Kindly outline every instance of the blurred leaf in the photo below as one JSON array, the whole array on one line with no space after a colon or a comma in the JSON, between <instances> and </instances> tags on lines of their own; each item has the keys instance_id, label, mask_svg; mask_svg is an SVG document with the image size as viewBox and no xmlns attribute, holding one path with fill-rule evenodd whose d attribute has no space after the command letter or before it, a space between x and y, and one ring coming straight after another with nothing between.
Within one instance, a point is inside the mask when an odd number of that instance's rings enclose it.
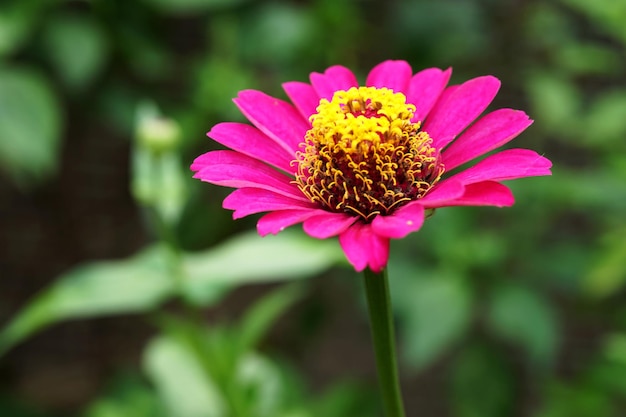
<instances>
[{"instance_id":1,"label":"blurred leaf","mask_svg":"<svg viewBox=\"0 0 626 417\"><path fill-rule=\"evenodd\" d=\"M450 2L420 1L401 1L390 3L392 18L389 30L395 32L395 42L406 45L414 50L425 51L436 50L440 62L449 62L461 60L468 56L475 56L482 53L488 49L487 23L478 2L454 1ZM456 30L447 30L452 27Z\"/></svg>"},{"instance_id":2,"label":"blurred leaf","mask_svg":"<svg viewBox=\"0 0 626 417\"><path fill-rule=\"evenodd\" d=\"M623 197L626 193L626 180L605 169L593 169L586 171L584 175L580 175L580 170L561 166L556 166L553 170L553 177L534 180L533 187L526 187L520 182L514 182L509 185L514 189L516 197L520 201L524 200L545 207L558 207L570 210L584 210L591 213L601 213L605 215L610 212L621 214L626 210L626 201Z\"/></svg>"},{"instance_id":3,"label":"blurred leaf","mask_svg":"<svg viewBox=\"0 0 626 417\"><path fill-rule=\"evenodd\" d=\"M186 400L177 398L185 388L179 385L196 385L192 390L192 396L202 396L204 391L209 391L208 400L193 404L193 411L186 411L180 416L202 415L201 411L216 403L215 415L246 415L262 417L273 417L286 405L287 395L291 388L286 385L285 376L276 365L254 351L254 346L276 319L300 294L299 287L287 286L271 292L248 309L240 322L228 327L213 325L207 330L201 325L192 324L187 320L166 316L162 322L169 337L156 340L157 348L149 348L146 354L146 366L163 395L171 413L181 405L175 403ZM169 366L179 368L177 372L167 372ZM174 378L177 382L162 381L166 378ZM164 349L164 339L168 343Z\"/></svg>"},{"instance_id":4,"label":"blurred leaf","mask_svg":"<svg viewBox=\"0 0 626 417\"><path fill-rule=\"evenodd\" d=\"M423 270L418 274L414 272L408 276L411 281L403 283L399 280L393 281L394 302L401 319L402 334L405 345L407 359L415 367L422 368L428 365L445 353L447 349L465 333L471 321L472 298L469 290L463 282L454 276L425 276Z\"/></svg>"},{"instance_id":5,"label":"blurred leaf","mask_svg":"<svg viewBox=\"0 0 626 417\"><path fill-rule=\"evenodd\" d=\"M606 144L608 152L611 152L607 146L623 146L624 138L626 135L626 102L626 90L622 90L615 89L599 96L591 105L589 111L586 116L586 141L596 149L600 144Z\"/></svg>"},{"instance_id":6,"label":"blurred leaf","mask_svg":"<svg viewBox=\"0 0 626 417\"><path fill-rule=\"evenodd\" d=\"M153 247L127 260L120 261L98 262L77 268L60 277L58 281L28 304L0 333L0 353L6 350L47 325L66 319L148 311L167 298L177 293L168 263L171 254L163 247ZM228 290L244 283L271 281L299 278L314 275L337 263L342 254L334 242L326 241L317 242L302 233L286 232L279 236L262 239L254 233L239 236L202 254L186 255L183 261L188 278L181 281L183 294L190 300L199 304L209 304L214 302ZM254 330L251 326L250 337L254 337ZM271 309L266 313L271 315Z\"/></svg>"},{"instance_id":7,"label":"blurred leaf","mask_svg":"<svg viewBox=\"0 0 626 417\"><path fill-rule=\"evenodd\" d=\"M513 376L510 368L497 352L482 346L471 346L463 351L453 364L451 383L451 399L450 403L455 417L494 417L509 416L514 414L514 395L515 389Z\"/></svg>"},{"instance_id":8,"label":"blurred leaf","mask_svg":"<svg viewBox=\"0 0 626 417\"><path fill-rule=\"evenodd\" d=\"M0 354L47 325L70 318L83 318L103 315L131 313L151 310L174 292L173 284L167 273L166 259L168 255L162 247L152 247L127 260L97 262L78 267L61 276L54 284L36 297L19 312L0 333Z\"/></svg>"},{"instance_id":9,"label":"blurred leaf","mask_svg":"<svg viewBox=\"0 0 626 417\"><path fill-rule=\"evenodd\" d=\"M38 7L31 2L23 1L21 2L13 2L13 4L5 4L0 5L0 56L8 55L14 52L20 48L32 31L36 14Z\"/></svg>"},{"instance_id":10,"label":"blurred leaf","mask_svg":"<svg viewBox=\"0 0 626 417\"><path fill-rule=\"evenodd\" d=\"M343 382L330 387L321 398L317 398L309 408L310 412L307 416L315 417L319 416L330 417L349 417L353 416L364 417L373 417L379 415L377 408L378 406L378 398L374 391L370 392L368 388L355 383Z\"/></svg>"},{"instance_id":11,"label":"blurred leaf","mask_svg":"<svg viewBox=\"0 0 626 417\"><path fill-rule=\"evenodd\" d=\"M242 356L238 365L235 376L239 390L244 394L245 404L240 404L240 409L248 410L246 415L262 417L274 417L281 408L284 398L283 392L285 389L284 382L277 366L266 358L260 355L251 352Z\"/></svg>"},{"instance_id":12,"label":"blurred leaf","mask_svg":"<svg viewBox=\"0 0 626 417\"><path fill-rule=\"evenodd\" d=\"M232 102L232 98L237 96L239 90L253 88L257 81L246 65L231 62L218 56L209 55L198 64L195 75L194 87L191 93L194 104L204 112L218 115L223 118L236 120L242 118L241 112ZM203 135L197 138L193 138L196 143L200 140L207 140Z\"/></svg>"},{"instance_id":13,"label":"blurred leaf","mask_svg":"<svg viewBox=\"0 0 626 417\"><path fill-rule=\"evenodd\" d=\"M115 129L123 138L131 138L135 127L136 117L136 110L140 99L138 98L139 91L134 90L132 86L124 85L120 83L113 82L105 85L102 92L98 97L98 117L102 119L107 125Z\"/></svg>"},{"instance_id":14,"label":"blurred leaf","mask_svg":"<svg viewBox=\"0 0 626 417\"><path fill-rule=\"evenodd\" d=\"M533 262L529 269L532 274L526 281L542 285L548 286L574 295L580 293L581 279L581 272L588 268L589 262L589 250L576 241L572 240L545 248L533 255ZM545 281L549 276L549 282Z\"/></svg>"},{"instance_id":15,"label":"blurred leaf","mask_svg":"<svg viewBox=\"0 0 626 417\"><path fill-rule=\"evenodd\" d=\"M303 294L300 286L286 286L262 298L247 310L238 327L239 348L243 351L251 350L264 335L277 318L281 315Z\"/></svg>"},{"instance_id":16,"label":"blurred leaf","mask_svg":"<svg viewBox=\"0 0 626 417\"><path fill-rule=\"evenodd\" d=\"M605 297L614 294L622 289L626 283L626 241L623 236L626 236L626 229L622 228L610 233L605 239L604 243L599 251L599 257L589 271L583 275L582 286L584 291L595 297Z\"/></svg>"},{"instance_id":17,"label":"blurred leaf","mask_svg":"<svg viewBox=\"0 0 626 417\"><path fill-rule=\"evenodd\" d=\"M253 19L246 26L247 42L245 42L247 55L257 61L276 65L277 62L291 62L306 50L307 41L311 38L315 28L315 23L313 16L307 8L284 2L269 2L261 5L258 11L253 15Z\"/></svg>"},{"instance_id":18,"label":"blurred leaf","mask_svg":"<svg viewBox=\"0 0 626 417\"><path fill-rule=\"evenodd\" d=\"M168 45L164 38L156 36L152 33L147 33L145 29L140 26L130 25L126 25L118 28L117 36L124 41L118 43L117 46L121 51L124 58L129 65L134 75L144 82L158 82L167 83L168 77L171 77L176 66L181 64L180 57L175 56L178 51ZM133 77L129 79L126 80L136 84L137 78ZM151 88L151 95L154 95L158 89ZM135 84L134 90L140 90Z\"/></svg>"},{"instance_id":19,"label":"blurred leaf","mask_svg":"<svg viewBox=\"0 0 626 417\"><path fill-rule=\"evenodd\" d=\"M555 49L554 58L555 65L563 67L570 73L576 75L598 74L599 75L614 74L620 70L621 62L618 53L602 45L590 43L585 44L578 42L570 42Z\"/></svg>"},{"instance_id":20,"label":"blurred leaf","mask_svg":"<svg viewBox=\"0 0 626 417\"><path fill-rule=\"evenodd\" d=\"M590 385L597 388L597 390L609 394L615 398L619 408L619 400L626 397L626 378L623 377L626 375L626 333L612 333L605 337L604 340L601 359L593 362L587 374L587 378Z\"/></svg>"},{"instance_id":21,"label":"blurred leaf","mask_svg":"<svg viewBox=\"0 0 626 417\"><path fill-rule=\"evenodd\" d=\"M560 134L565 134L578 131L580 126L576 124L581 107L582 101L582 96L576 85L559 75L555 74L541 73L529 77L527 87L536 117L540 121L549 129Z\"/></svg>"},{"instance_id":22,"label":"blurred leaf","mask_svg":"<svg viewBox=\"0 0 626 417\"><path fill-rule=\"evenodd\" d=\"M619 404L619 398L626 398L626 378L623 377L626 373L626 363L613 361L604 361L592 367L589 372L589 384L597 388L598 391L609 394L614 399L613 403Z\"/></svg>"},{"instance_id":23,"label":"blurred leaf","mask_svg":"<svg viewBox=\"0 0 626 417\"><path fill-rule=\"evenodd\" d=\"M188 278L183 289L185 297L196 304L206 304L211 302L229 288L242 284L297 279L313 276L335 265L345 262L343 253L335 240L316 240L299 231L288 229L275 236L267 236L262 238L254 231L243 233L207 251L185 255L184 266Z\"/></svg>"},{"instance_id":24,"label":"blurred leaf","mask_svg":"<svg viewBox=\"0 0 626 417\"><path fill-rule=\"evenodd\" d=\"M626 2L613 0L597 0L593 1L577 0L561 0L561 2L570 6L585 14L597 24L594 26L614 36L623 43L626 44L626 25L623 24L626 20Z\"/></svg>"},{"instance_id":25,"label":"blurred leaf","mask_svg":"<svg viewBox=\"0 0 626 417\"><path fill-rule=\"evenodd\" d=\"M523 21L525 28L525 35L529 42L533 44L542 46L552 51L569 42L573 35L573 25L570 21L555 4L546 2L529 3L529 13L527 18Z\"/></svg>"},{"instance_id":26,"label":"blurred leaf","mask_svg":"<svg viewBox=\"0 0 626 417\"><path fill-rule=\"evenodd\" d=\"M533 415L536 417L609 417L618 416L612 406L610 397L605 393L584 385L580 387L560 384L554 385L548 391L541 410Z\"/></svg>"},{"instance_id":27,"label":"blurred leaf","mask_svg":"<svg viewBox=\"0 0 626 417\"><path fill-rule=\"evenodd\" d=\"M143 2L151 5L161 11L174 14L190 14L205 11L212 11L223 8L233 7L250 0L143 0Z\"/></svg>"},{"instance_id":28,"label":"blurred leaf","mask_svg":"<svg viewBox=\"0 0 626 417\"><path fill-rule=\"evenodd\" d=\"M106 35L96 22L88 17L67 15L49 19L45 30L44 37L48 57L63 81L70 90L80 91L86 88L102 71L107 59L108 47Z\"/></svg>"},{"instance_id":29,"label":"blurred leaf","mask_svg":"<svg viewBox=\"0 0 626 417\"><path fill-rule=\"evenodd\" d=\"M602 416L611 417L620 415L623 408L623 400L626 395L626 380L624 376L626 372L626 337L622 334L616 333L610 335L605 339L603 355L587 362L583 371L579 372L575 379L558 380L553 382L545 392L542 408L535 416L540 417L595 417Z\"/></svg>"},{"instance_id":30,"label":"blurred leaf","mask_svg":"<svg viewBox=\"0 0 626 417\"><path fill-rule=\"evenodd\" d=\"M0 415L9 417L50 417L50 414L38 409L38 407L30 401L21 403L19 399L15 398L15 396L6 396L6 398L4 393L0 398Z\"/></svg>"},{"instance_id":31,"label":"blurred leaf","mask_svg":"<svg viewBox=\"0 0 626 417\"><path fill-rule=\"evenodd\" d=\"M412 236L393 243L405 252L404 262L415 263L417 250L427 251L420 259L426 260L425 256L434 256L438 259L445 260L445 269L463 276L467 276L471 270L479 268L495 268L508 256L506 246L502 244L503 237L501 228L490 226L497 221L495 216L503 212L493 208L478 208L464 207L462 208L447 208L438 210L425 223L419 233L415 235L415 242L411 242ZM419 276L423 275L422 267L410 273ZM475 226L481 224L480 229ZM392 258L396 253L391 253Z\"/></svg>"},{"instance_id":32,"label":"blurred leaf","mask_svg":"<svg viewBox=\"0 0 626 417\"><path fill-rule=\"evenodd\" d=\"M619 364L622 368L626 367L626 333L616 333L607 337L605 344L604 352L606 357L615 363ZM626 387L626 378L623 381L623 386ZM626 392L626 388L624 391Z\"/></svg>"},{"instance_id":33,"label":"blurred leaf","mask_svg":"<svg viewBox=\"0 0 626 417\"><path fill-rule=\"evenodd\" d=\"M148 387L141 379L136 376L130 375L122 375L114 380L111 387L107 389L105 395L95 400L87 409L84 414L85 417L167 417L163 409L163 405L155 392Z\"/></svg>"},{"instance_id":34,"label":"blurred leaf","mask_svg":"<svg viewBox=\"0 0 626 417\"><path fill-rule=\"evenodd\" d=\"M505 286L495 289L491 297L488 314L489 324L496 335L525 349L531 360L541 365L548 365L553 359L556 351L559 334L557 319L549 304L541 297L537 293L521 287L509 286Z\"/></svg>"},{"instance_id":35,"label":"blurred leaf","mask_svg":"<svg viewBox=\"0 0 626 417\"><path fill-rule=\"evenodd\" d=\"M167 417L224 417L225 413L225 402L213 381L204 373L202 364L186 344L179 340L165 336L159 336L150 342L144 354L144 368L156 387L165 405Z\"/></svg>"},{"instance_id":36,"label":"blurred leaf","mask_svg":"<svg viewBox=\"0 0 626 417\"><path fill-rule=\"evenodd\" d=\"M24 183L31 180L44 180L56 171L61 125L60 106L53 92L45 79L33 71L23 69L0 67L0 164L16 181Z\"/></svg>"}]
</instances>

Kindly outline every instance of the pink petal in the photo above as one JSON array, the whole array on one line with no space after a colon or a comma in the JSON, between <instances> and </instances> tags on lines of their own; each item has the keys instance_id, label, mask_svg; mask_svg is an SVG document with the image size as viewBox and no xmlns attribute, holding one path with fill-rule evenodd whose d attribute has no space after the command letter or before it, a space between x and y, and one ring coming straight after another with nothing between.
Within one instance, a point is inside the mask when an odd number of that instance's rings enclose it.
<instances>
[{"instance_id":1,"label":"pink petal","mask_svg":"<svg viewBox=\"0 0 626 417\"><path fill-rule=\"evenodd\" d=\"M316 113L320 98L315 90L311 85L301 82L293 81L295 82L288 82L283 84L283 88L302 116L303 116L307 121L312 114Z\"/></svg>"},{"instance_id":2,"label":"pink petal","mask_svg":"<svg viewBox=\"0 0 626 417\"><path fill-rule=\"evenodd\" d=\"M415 105L416 109L413 121L424 121L426 117L437 101L448 82L452 72L451 68L443 71L437 68L429 68L416 73L412 78L409 83L407 91L407 102Z\"/></svg>"},{"instance_id":3,"label":"pink petal","mask_svg":"<svg viewBox=\"0 0 626 417\"><path fill-rule=\"evenodd\" d=\"M443 205L437 207L452 206L487 206L506 207L514 205L514 198L512 193L509 188L504 185L494 181L486 181L472 184L466 186L464 195L456 200L448 202Z\"/></svg>"},{"instance_id":4,"label":"pink petal","mask_svg":"<svg viewBox=\"0 0 626 417\"><path fill-rule=\"evenodd\" d=\"M213 184L227 187L240 188L251 187L264 189L299 200L309 201L296 186L290 183L291 178L279 172L265 164L255 159L234 151L223 150L208 152L196 158L191 166L192 171L196 171L194 177Z\"/></svg>"},{"instance_id":5,"label":"pink petal","mask_svg":"<svg viewBox=\"0 0 626 417\"><path fill-rule=\"evenodd\" d=\"M448 202L453 201L461 197L465 191L465 186L461 183L454 180L446 179L437 184L423 197L418 201L426 208L433 208L446 206Z\"/></svg>"},{"instance_id":6,"label":"pink petal","mask_svg":"<svg viewBox=\"0 0 626 417\"><path fill-rule=\"evenodd\" d=\"M464 184L470 184L485 181L500 181L533 176L551 175L550 169L553 164L546 158L541 156L533 151L525 149L509 149L490 156L479 162L475 165L449 178Z\"/></svg>"},{"instance_id":7,"label":"pink petal","mask_svg":"<svg viewBox=\"0 0 626 417\"><path fill-rule=\"evenodd\" d=\"M408 84L412 74L412 70L409 64L404 61L397 61L389 60L381 63L374 67L367 76L366 85L379 88L384 87L388 88L394 91L403 93L406 92Z\"/></svg>"},{"instance_id":8,"label":"pink petal","mask_svg":"<svg viewBox=\"0 0 626 417\"><path fill-rule=\"evenodd\" d=\"M395 211L392 215L386 216L377 215L371 223L372 230L378 235L382 237L398 239L405 237L407 235L420 229L424 221L424 206L417 202L403 206Z\"/></svg>"},{"instance_id":9,"label":"pink petal","mask_svg":"<svg viewBox=\"0 0 626 417\"><path fill-rule=\"evenodd\" d=\"M438 102L425 121L423 128L433 139L433 146L441 150L450 142L485 110L495 96L500 86L500 81L492 76L484 76L469 80L453 90L452 94L447 95Z\"/></svg>"},{"instance_id":10,"label":"pink petal","mask_svg":"<svg viewBox=\"0 0 626 417\"><path fill-rule=\"evenodd\" d=\"M330 100L336 91L341 90L347 91L352 87L358 87L358 81L352 72L348 69L342 66L330 66L323 74L312 72L310 76L310 81L320 98L325 98Z\"/></svg>"},{"instance_id":11,"label":"pink petal","mask_svg":"<svg viewBox=\"0 0 626 417\"><path fill-rule=\"evenodd\" d=\"M269 234L276 234L288 227L302 222L308 218L317 214L321 214L322 210L318 209L317 210L313 209L289 209L287 210L273 211L261 217L257 223L257 231L262 236Z\"/></svg>"},{"instance_id":12,"label":"pink petal","mask_svg":"<svg viewBox=\"0 0 626 417\"><path fill-rule=\"evenodd\" d=\"M324 239L337 235L343 232L357 220L357 216L352 216L342 213L337 213L325 212L322 214L316 215L305 220L303 224L303 229L306 233L315 238Z\"/></svg>"},{"instance_id":13,"label":"pink petal","mask_svg":"<svg viewBox=\"0 0 626 417\"><path fill-rule=\"evenodd\" d=\"M245 116L260 130L281 146L289 153L294 153L303 141L306 132L310 127L308 121L302 117L294 107L288 103L270 96L262 92L253 90L244 90L239 93L238 97L233 100Z\"/></svg>"},{"instance_id":14,"label":"pink petal","mask_svg":"<svg viewBox=\"0 0 626 417\"><path fill-rule=\"evenodd\" d=\"M434 108L435 106L439 107L443 106L450 101L450 98L454 96L454 94L460 86L458 85L450 85L445 88L441 93L433 106ZM432 107L431 110L425 117L427 120L432 112ZM414 115L413 121L417 120ZM423 130L424 123L422 123L422 128ZM424 120L421 121L424 122Z\"/></svg>"},{"instance_id":15,"label":"pink petal","mask_svg":"<svg viewBox=\"0 0 626 417\"><path fill-rule=\"evenodd\" d=\"M442 154L444 164L447 170L452 170L460 165L501 146L513 139L529 126L532 122L526 114L522 111L510 109L499 109L484 116L475 123L464 133L456 140L450 144Z\"/></svg>"},{"instance_id":16,"label":"pink petal","mask_svg":"<svg viewBox=\"0 0 626 417\"><path fill-rule=\"evenodd\" d=\"M294 199L268 190L256 188L241 188L234 191L223 200L223 208L227 209L234 210L233 217L235 219L258 213L278 210L295 209L315 209L318 207L312 203Z\"/></svg>"},{"instance_id":17,"label":"pink petal","mask_svg":"<svg viewBox=\"0 0 626 417\"><path fill-rule=\"evenodd\" d=\"M380 236L374 233L370 225L357 222L339 236L339 241L349 262L353 265L356 271L363 271L367 266L374 272L380 272L387 265L389 254L389 239Z\"/></svg>"},{"instance_id":18,"label":"pink petal","mask_svg":"<svg viewBox=\"0 0 626 417\"><path fill-rule=\"evenodd\" d=\"M221 123L214 126L207 135L219 143L241 153L268 163L289 173L293 173L295 170L289 163L295 159L295 155L287 153L284 148L278 145L271 139L252 126L246 124L236 123Z\"/></svg>"}]
</instances>

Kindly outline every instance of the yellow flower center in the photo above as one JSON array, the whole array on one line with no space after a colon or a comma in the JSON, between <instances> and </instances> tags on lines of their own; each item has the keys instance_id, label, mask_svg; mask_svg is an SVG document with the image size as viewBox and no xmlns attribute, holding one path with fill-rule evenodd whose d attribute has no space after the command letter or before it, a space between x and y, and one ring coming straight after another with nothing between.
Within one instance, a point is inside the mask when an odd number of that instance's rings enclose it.
<instances>
[{"instance_id":1,"label":"yellow flower center","mask_svg":"<svg viewBox=\"0 0 626 417\"><path fill-rule=\"evenodd\" d=\"M311 201L320 204L330 211L358 215L368 222L377 214L387 215L400 206L425 195L444 173L444 167L440 160L439 151L431 146L432 140L426 132L420 131L420 123L410 122L416 107L406 103L406 96L386 88L354 87L346 91L337 91L330 101L322 98L315 114L311 116L312 127L307 133L301 151L297 153L295 163L297 167L296 184Z\"/></svg>"}]
</instances>

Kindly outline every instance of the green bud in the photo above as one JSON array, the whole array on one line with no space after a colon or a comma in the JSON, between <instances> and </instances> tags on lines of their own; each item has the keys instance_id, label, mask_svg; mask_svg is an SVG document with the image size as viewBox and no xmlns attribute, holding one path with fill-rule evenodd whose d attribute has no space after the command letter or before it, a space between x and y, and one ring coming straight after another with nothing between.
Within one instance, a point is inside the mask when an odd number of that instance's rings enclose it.
<instances>
[{"instance_id":1,"label":"green bud","mask_svg":"<svg viewBox=\"0 0 626 417\"><path fill-rule=\"evenodd\" d=\"M174 120L160 117L148 117L140 119L137 128L137 135L140 145L155 153L160 153L171 150L176 148L180 142L181 138L181 131L179 126Z\"/></svg>"}]
</instances>

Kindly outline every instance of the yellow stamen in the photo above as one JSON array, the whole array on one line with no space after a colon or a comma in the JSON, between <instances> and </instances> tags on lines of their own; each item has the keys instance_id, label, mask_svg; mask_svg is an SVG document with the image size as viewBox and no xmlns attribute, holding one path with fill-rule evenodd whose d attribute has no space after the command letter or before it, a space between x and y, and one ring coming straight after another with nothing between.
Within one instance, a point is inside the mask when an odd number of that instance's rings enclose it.
<instances>
[{"instance_id":1,"label":"yellow stamen","mask_svg":"<svg viewBox=\"0 0 626 417\"><path fill-rule=\"evenodd\" d=\"M346 91L337 91L330 101L322 99L316 113L311 118L312 127L307 133L300 152L296 156L297 171L295 183L310 200L320 204L330 211L343 212L360 216L366 221L370 220L377 214L387 215L400 206L425 195L444 172L438 150L431 146L432 140L425 131L420 131L420 122L411 122L415 109L413 105L407 103L404 95L385 88L363 87L353 88Z\"/></svg>"}]
</instances>

